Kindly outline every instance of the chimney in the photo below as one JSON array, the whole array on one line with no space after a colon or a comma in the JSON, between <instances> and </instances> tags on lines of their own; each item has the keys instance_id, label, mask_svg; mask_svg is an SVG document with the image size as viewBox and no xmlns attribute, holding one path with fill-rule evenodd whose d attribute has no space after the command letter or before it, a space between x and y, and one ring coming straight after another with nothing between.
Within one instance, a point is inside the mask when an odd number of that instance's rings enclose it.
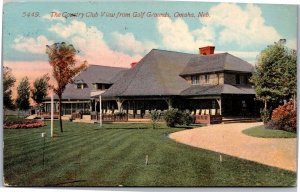
<instances>
[{"instance_id":1,"label":"chimney","mask_svg":"<svg viewBox=\"0 0 300 192\"><path fill-rule=\"evenodd\" d=\"M200 55L209 55L214 54L215 46L205 46L207 47L203 47L199 48L199 51Z\"/></svg>"},{"instance_id":2,"label":"chimney","mask_svg":"<svg viewBox=\"0 0 300 192\"><path fill-rule=\"evenodd\" d=\"M139 63L137 62L133 62L129 65L131 65L131 68L133 68Z\"/></svg>"}]
</instances>

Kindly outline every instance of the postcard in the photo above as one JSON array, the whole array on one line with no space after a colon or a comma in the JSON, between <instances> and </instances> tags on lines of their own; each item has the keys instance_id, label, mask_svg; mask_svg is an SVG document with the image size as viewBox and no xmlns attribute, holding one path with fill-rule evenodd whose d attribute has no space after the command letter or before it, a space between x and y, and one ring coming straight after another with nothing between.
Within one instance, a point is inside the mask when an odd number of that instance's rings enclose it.
<instances>
[{"instance_id":1,"label":"postcard","mask_svg":"<svg viewBox=\"0 0 300 192\"><path fill-rule=\"evenodd\" d=\"M297 179L297 109L296 105L297 81L297 42L298 6L289 4L267 4L183 1L21 1L5 1L3 7L3 57L2 61L3 79L4 186L65 187L264 187L295 187Z\"/></svg>"}]
</instances>

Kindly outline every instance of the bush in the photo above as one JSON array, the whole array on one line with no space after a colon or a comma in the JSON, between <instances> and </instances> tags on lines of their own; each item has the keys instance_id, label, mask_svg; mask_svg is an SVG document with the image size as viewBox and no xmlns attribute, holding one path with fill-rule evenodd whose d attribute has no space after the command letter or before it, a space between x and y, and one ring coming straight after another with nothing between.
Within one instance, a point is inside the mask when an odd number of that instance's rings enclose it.
<instances>
[{"instance_id":1,"label":"bush","mask_svg":"<svg viewBox=\"0 0 300 192\"><path fill-rule=\"evenodd\" d=\"M7 122L5 123L4 126L5 129L12 129L29 128L35 128L45 126L45 123L42 121L35 121L23 120L25 121L21 121Z\"/></svg>"},{"instance_id":2,"label":"bush","mask_svg":"<svg viewBox=\"0 0 300 192\"><path fill-rule=\"evenodd\" d=\"M186 125L190 125L193 121L193 119L190 114L186 112L180 111L177 109L170 109L164 114L164 118L166 122L168 127L175 127L177 125L181 125L185 124Z\"/></svg>"},{"instance_id":3,"label":"bush","mask_svg":"<svg viewBox=\"0 0 300 192\"><path fill-rule=\"evenodd\" d=\"M265 125L270 119L270 112L268 110L264 109L260 111L261 117L261 119L264 123Z\"/></svg>"},{"instance_id":4,"label":"bush","mask_svg":"<svg viewBox=\"0 0 300 192\"><path fill-rule=\"evenodd\" d=\"M296 114L296 110L294 109L294 105L293 101L291 101L273 110L271 119L274 124L274 128L277 129L293 132L296 132L296 125L297 127L296 118L297 118Z\"/></svg>"},{"instance_id":5,"label":"bush","mask_svg":"<svg viewBox=\"0 0 300 192\"><path fill-rule=\"evenodd\" d=\"M156 128L156 122L160 119L161 113L161 112L155 109L156 110L151 110L150 113L152 123L153 127L153 129Z\"/></svg>"}]
</instances>

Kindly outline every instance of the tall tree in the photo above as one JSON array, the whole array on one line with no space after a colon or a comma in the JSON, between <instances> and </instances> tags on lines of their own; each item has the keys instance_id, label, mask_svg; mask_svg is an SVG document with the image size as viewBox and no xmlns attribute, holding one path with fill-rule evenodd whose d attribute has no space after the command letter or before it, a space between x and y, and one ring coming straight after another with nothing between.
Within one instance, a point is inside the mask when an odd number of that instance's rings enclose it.
<instances>
[{"instance_id":1,"label":"tall tree","mask_svg":"<svg viewBox=\"0 0 300 192\"><path fill-rule=\"evenodd\" d=\"M16 103L17 107L21 110L28 110L30 108L30 104L29 100L30 96L30 86L29 82L28 77L24 77L20 82L18 87L17 88L17 96Z\"/></svg>"},{"instance_id":2,"label":"tall tree","mask_svg":"<svg viewBox=\"0 0 300 192\"><path fill-rule=\"evenodd\" d=\"M31 90L32 97L31 98L39 105L41 104L43 100L47 95L48 87L48 83L50 79L50 78L47 73L41 77L36 79L35 80L33 84L33 88Z\"/></svg>"},{"instance_id":3,"label":"tall tree","mask_svg":"<svg viewBox=\"0 0 300 192\"><path fill-rule=\"evenodd\" d=\"M12 90L11 88L13 87L16 80L12 73L12 69L11 69L8 67L3 66L3 100L4 108L11 109L15 108L14 107L12 96Z\"/></svg>"},{"instance_id":4,"label":"tall tree","mask_svg":"<svg viewBox=\"0 0 300 192\"><path fill-rule=\"evenodd\" d=\"M265 105L264 109L267 110L267 103L270 102L277 103L281 100L290 98L296 94L296 62L297 58L294 50L291 50L285 47L283 43L279 42L269 46L260 53L256 67L256 69L252 76L251 81L254 83L257 95L257 99L263 101Z\"/></svg>"},{"instance_id":5,"label":"tall tree","mask_svg":"<svg viewBox=\"0 0 300 192\"><path fill-rule=\"evenodd\" d=\"M67 84L72 82L73 81L73 77L75 77L79 72L87 67L86 62L86 61L82 64L76 67L76 60L75 58L77 51L73 46L72 44L68 44L64 42L60 42L62 43L53 43L55 44L49 46L48 44L46 47L46 52L48 56L49 62L52 68L52 74L57 84L56 86L51 86L53 90L57 95L59 99L59 111L60 129L62 133L63 131L61 115L62 117L62 108L61 110L62 102L62 95L65 89Z\"/></svg>"}]
</instances>

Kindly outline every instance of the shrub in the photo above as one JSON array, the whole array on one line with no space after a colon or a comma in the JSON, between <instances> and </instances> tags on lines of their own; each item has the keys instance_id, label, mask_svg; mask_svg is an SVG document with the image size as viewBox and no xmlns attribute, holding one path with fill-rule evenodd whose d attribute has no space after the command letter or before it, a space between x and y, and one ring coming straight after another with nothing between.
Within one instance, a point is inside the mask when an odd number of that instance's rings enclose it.
<instances>
[{"instance_id":1,"label":"shrub","mask_svg":"<svg viewBox=\"0 0 300 192\"><path fill-rule=\"evenodd\" d=\"M29 128L35 128L45 126L45 123L42 121L33 121L23 120L25 121L21 121L17 122L18 121L12 122L7 122L4 124L4 128L7 129L12 129Z\"/></svg>"},{"instance_id":2,"label":"shrub","mask_svg":"<svg viewBox=\"0 0 300 192\"><path fill-rule=\"evenodd\" d=\"M297 116L296 115L296 110L294 109L294 105L293 101L291 101L287 103L283 105L282 105L275 109L273 111L271 120L273 121L275 128L292 132L296 132L296 124L297 126L296 120Z\"/></svg>"},{"instance_id":3,"label":"shrub","mask_svg":"<svg viewBox=\"0 0 300 192\"><path fill-rule=\"evenodd\" d=\"M268 110L264 109L260 111L261 117L261 119L264 123L265 125L270 119L270 112Z\"/></svg>"},{"instance_id":4,"label":"shrub","mask_svg":"<svg viewBox=\"0 0 300 192\"><path fill-rule=\"evenodd\" d=\"M180 111L178 109L174 109L172 108L165 113L164 118L166 122L168 127L174 127L178 124L179 125L184 125L182 124L189 125L193 122L193 119L190 114L186 112Z\"/></svg>"},{"instance_id":5,"label":"shrub","mask_svg":"<svg viewBox=\"0 0 300 192\"><path fill-rule=\"evenodd\" d=\"M153 129L156 128L156 122L160 119L161 113L161 111L159 111L155 109L156 110L151 110L150 113L152 123L153 127Z\"/></svg>"}]
</instances>

